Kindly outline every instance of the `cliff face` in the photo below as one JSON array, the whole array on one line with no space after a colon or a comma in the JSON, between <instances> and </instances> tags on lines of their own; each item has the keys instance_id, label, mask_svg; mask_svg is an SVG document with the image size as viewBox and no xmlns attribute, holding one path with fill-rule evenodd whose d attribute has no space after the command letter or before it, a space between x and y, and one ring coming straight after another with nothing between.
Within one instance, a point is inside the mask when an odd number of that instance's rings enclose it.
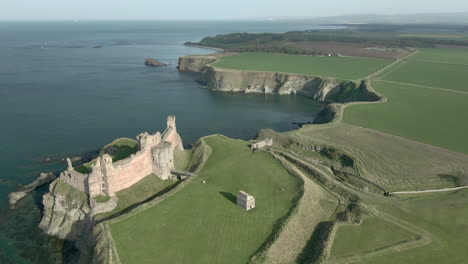
<instances>
[{"instance_id":1,"label":"cliff face","mask_svg":"<svg viewBox=\"0 0 468 264\"><path fill-rule=\"evenodd\" d=\"M311 98L318 101L324 101L327 95L341 84L335 80L318 78L313 76L297 75L283 73L244 71L221 69L207 65L204 70L199 81L209 88L214 90L251 93L287 94L300 94Z\"/></svg>"},{"instance_id":2,"label":"cliff face","mask_svg":"<svg viewBox=\"0 0 468 264\"><path fill-rule=\"evenodd\" d=\"M50 184L50 192L43 196L44 214L39 226L46 234L62 239L77 241L77 246L80 247L80 242L86 242L82 239L89 239L89 236L85 235L91 230L92 224L90 219L91 211L86 194L79 191L58 179Z\"/></svg>"},{"instance_id":3,"label":"cliff face","mask_svg":"<svg viewBox=\"0 0 468 264\"><path fill-rule=\"evenodd\" d=\"M265 72L234 70L218 68L210 65L220 56L208 55L206 56L187 56L179 58L179 71L185 71L192 72L197 74L197 81L208 88L214 90L230 92L258 93L281 94L299 94L313 99L320 102L336 102L341 103L355 101L375 101L380 100L380 96L369 90L365 82L357 83L350 81L344 81L335 79L304 75L273 72Z\"/></svg>"},{"instance_id":4,"label":"cliff face","mask_svg":"<svg viewBox=\"0 0 468 264\"><path fill-rule=\"evenodd\" d=\"M178 64L178 68L180 71L198 73L202 73L205 68L205 66L216 61L219 58L228 54L223 54L219 53L221 54L201 55L197 55L183 56L179 58Z\"/></svg>"}]
</instances>

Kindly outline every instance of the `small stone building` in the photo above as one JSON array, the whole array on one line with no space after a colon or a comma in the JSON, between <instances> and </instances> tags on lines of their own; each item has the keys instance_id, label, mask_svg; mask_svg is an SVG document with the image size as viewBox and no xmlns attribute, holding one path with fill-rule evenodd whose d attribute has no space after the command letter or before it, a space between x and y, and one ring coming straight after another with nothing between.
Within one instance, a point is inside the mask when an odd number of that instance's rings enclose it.
<instances>
[{"instance_id":1,"label":"small stone building","mask_svg":"<svg viewBox=\"0 0 468 264\"><path fill-rule=\"evenodd\" d=\"M255 198L251 195L250 195L243 191L239 191L238 195L237 196L237 205L248 211L254 208L255 208Z\"/></svg>"},{"instance_id":2,"label":"small stone building","mask_svg":"<svg viewBox=\"0 0 468 264\"><path fill-rule=\"evenodd\" d=\"M256 143L251 144L251 149L254 150L258 150L268 146L273 146L273 139L271 138L266 138L265 140L261 141L260 141Z\"/></svg>"}]
</instances>

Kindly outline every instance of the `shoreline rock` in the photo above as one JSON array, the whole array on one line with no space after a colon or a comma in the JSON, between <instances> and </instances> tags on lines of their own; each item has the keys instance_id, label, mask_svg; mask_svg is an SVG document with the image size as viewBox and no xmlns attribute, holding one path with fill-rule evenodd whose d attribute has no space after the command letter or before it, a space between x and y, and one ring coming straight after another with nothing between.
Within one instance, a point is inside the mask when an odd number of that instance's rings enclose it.
<instances>
[{"instance_id":1,"label":"shoreline rock","mask_svg":"<svg viewBox=\"0 0 468 264\"><path fill-rule=\"evenodd\" d=\"M28 195L29 193L38 187L56 180L57 177L54 174L50 173L41 173L39 177L35 179L32 183L22 186L19 191L10 193L8 197L9 197L9 203L12 209L13 208L14 208L17 202Z\"/></svg>"},{"instance_id":2,"label":"shoreline rock","mask_svg":"<svg viewBox=\"0 0 468 264\"><path fill-rule=\"evenodd\" d=\"M145 64L146 66L157 67L167 66L167 64L160 61L156 59L152 58L146 58L145 60Z\"/></svg>"}]
</instances>

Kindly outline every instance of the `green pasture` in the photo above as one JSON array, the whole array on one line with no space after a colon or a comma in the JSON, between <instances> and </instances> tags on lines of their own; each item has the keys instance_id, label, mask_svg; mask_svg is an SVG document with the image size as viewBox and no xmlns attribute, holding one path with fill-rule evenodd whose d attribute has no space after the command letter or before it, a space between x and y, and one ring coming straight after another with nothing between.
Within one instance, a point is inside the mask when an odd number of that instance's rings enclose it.
<instances>
[{"instance_id":1,"label":"green pasture","mask_svg":"<svg viewBox=\"0 0 468 264\"><path fill-rule=\"evenodd\" d=\"M200 175L177 193L151 208L143 212L121 221L109 224L122 263L163 263L246 263L249 259L275 230L275 224L283 217L287 215L299 193L300 183L298 179L291 175L267 152L252 152L245 141L232 140L219 136L212 136L204 139L213 150ZM255 196L257 207L249 212L245 211L235 204L235 196L239 190L243 190Z\"/></svg>"},{"instance_id":2,"label":"green pasture","mask_svg":"<svg viewBox=\"0 0 468 264\"><path fill-rule=\"evenodd\" d=\"M118 213L128 208L133 205L144 201L152 196L164 191L167 187L168 188L176 182L169 180L163 180L153 174L150 174L135 184L130 187L117 192L116 195L118 199L117 206L112 211L97 215L95 219L99 220ZM98 199L102 199L105 203L106 197L99 197Z\"/></svg>"},{"instance_id":3,"label":"green pasture","mask_svg":"<svg viewBox=\"0 0 468 264\"><path fill-rule=\"evenodd\" d=\"M222 57L219 62L213 65L220 68L246 70L280 72L300 74L328 77L347 80L355 80L364 78L383 68L394 61L387 59L363 58L354 57L320 56L313 56L295 55L268 53L244 53L239 55Z\"/></svg>"},{"instance_id":4,"label":"green pasture","mask_svg":"<svg viewBox=\"0 0 468 264\"><path fill-rule=\"evenodd\" d=\"M408 58L409 61L422 61L439 63L458 64L463 64L468 65L468 49L458 49L433 48L429 49L419 49L419 52Z\"/></svg>"},{"instance_id":5,"label":"green pasture","mask_svg":"<svg viewBox=\"0 0 468 264\"><path fill-rule=\"evenodd\" d=\"M426 143L448 149L468 154L468 142L467 138L468 128L468 94L459 94L448 92L410 86L380 82L373 82L372 85L374 89L387 97L388 102L379 104L364 104L352 105L347 108L344 115L344 121L354 125L369 128Z\"/></svg>"},{"instance_id":6,"label":"green pasture","mask_svg":"<svg viewBox=\"0 0 468 264\"><path fill-rule=\"evenodd\" d=\"M411 61L404 61L393 68L383 73L380 77L385 80L390 81L404 83L427 86L437 88L448 89L468 92L468 65L427 62L410 60Z\"/></svg>"},{"instance_id":7,"label":"green pasture","mask_svg":"<svg viewBox=\"0 0 468 264\"><path fill-rule=\"evenodd\" d=\"M361 261L356 263L366 264L377 263L385 264L404 263L422 264L431 263L465 263L468 258L468 252L466 249L466 238L468 235L468 225L466 220L468 217L468 190L455 192L426 195L400 196L403 201L391 204L381 205L379 209L396 218L417 227L416 232L420 229L424 230L432 241L427 245L369 258L365 258ZM387 233L386 229L369 233L365 233L363 229L362 235L367 235L368 241L373 241L375 238Z\"/></svg>"},{"instance_id":8,"label":"green pasture","mask_svg":"<svg viewBox=\"0 0 468 264\"><path fill-rule=\"evenodd\" d=\"M396 225L377 217L370 217L372 218L365 219L361 225L343 225L339 227L332 247L331 256L334 257L363 253L377 249L393 245L400 242L418 238L414 234L410 233L406 230Z\"/></svg>"}]
</instances>

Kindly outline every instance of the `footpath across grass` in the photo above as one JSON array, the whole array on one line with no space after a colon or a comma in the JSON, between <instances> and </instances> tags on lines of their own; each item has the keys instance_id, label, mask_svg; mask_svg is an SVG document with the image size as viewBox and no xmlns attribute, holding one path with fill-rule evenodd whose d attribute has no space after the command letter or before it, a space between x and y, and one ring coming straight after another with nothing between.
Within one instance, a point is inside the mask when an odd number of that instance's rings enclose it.
<instances>
[{"instance_id":1,"label":"footpath across grass","mask_svg":"<svg viewBox=\"0 0 468 264\"><path fill-rule=\"evenodd\" d=\"M265 71L292 73L334 78L346 80L356 80L364 78L378 71L394 61L393 60L385 59L349 57L325 56L313 56L295 55L268 53L244 53L239 55L222 57L219 62L214 64L215 67L242 70Z\"/></svg>"},{"instance_id":2,"label":"footpath across grass","mask_svg":"<svg viewBox=\"0 0 468 264\"><path fill-rule=\"evenodd\" d=\"M267 152L252 152L245 141L228 139L221 136L212 136L204 139L213 150L207 162L197 178L177 193L148 210L116 223L109 224L122 263L246 263L249 259L275 230L274 226L280 218L287 215L300 191L300 181L291 175ZM237 206L235 196L239 190L244 190L256 198L257 207L248 212Z\"/></svg>"},{"instance_id":3,"label":"footpath across grass","mask_svg":"<svg viewBox=\"0 0 468 264\"><path fill-rule=\"evenodd\" d=\"M351 124L376 130L400 136L462 153L468 154L468 142L467 138L468 128L468 95L428 89L424 88L380 82L373 82L372 85L374 89L387 97L388 102L379 104L361 104L349 106L345 111L344 121Z\"/></svg>"}]
</instances>

